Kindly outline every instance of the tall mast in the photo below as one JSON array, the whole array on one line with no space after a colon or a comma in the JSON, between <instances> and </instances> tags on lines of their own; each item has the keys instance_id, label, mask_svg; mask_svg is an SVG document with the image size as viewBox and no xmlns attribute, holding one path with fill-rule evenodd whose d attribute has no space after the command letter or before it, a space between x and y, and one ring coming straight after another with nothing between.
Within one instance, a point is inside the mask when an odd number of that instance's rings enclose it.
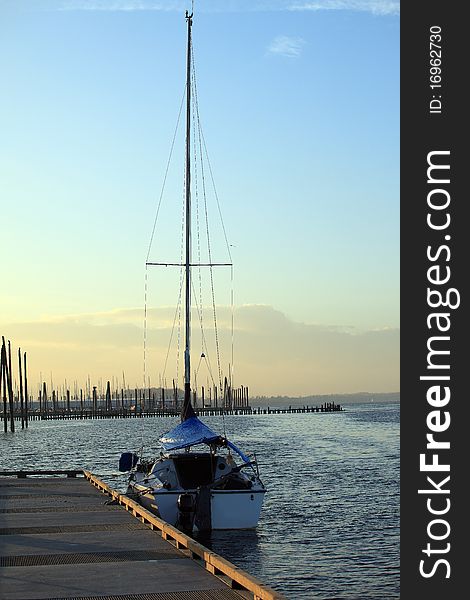
<instances>
[{"instance_id":1,"label":"tall mast","mask_svg":"<svg viewBox=\"0 0 470 600\"><path fill-rule=\"evenodd\" d=\"M191 258L191 172L190 153L191 107L191 31L193 14L189 15L188 11L186 11L186 17L188 29L187 40L187 70L186 93L186 162L185 201L186 208L185 212L186 246L185 285L185 335L184 372L184 401L182 415L182 420L194 414L190 407L191 390L190 387L190 338L191 294L190 266Z\"/></svg>"}]
</instances>

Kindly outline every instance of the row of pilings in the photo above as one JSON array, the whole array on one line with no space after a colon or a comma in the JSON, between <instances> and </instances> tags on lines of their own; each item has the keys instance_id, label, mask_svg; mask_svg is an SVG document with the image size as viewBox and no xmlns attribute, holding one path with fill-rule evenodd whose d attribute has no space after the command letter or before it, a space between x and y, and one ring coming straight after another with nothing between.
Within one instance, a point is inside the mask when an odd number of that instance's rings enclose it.
<instances>
[{"instance_id":1,"label":"row of pilings","mask_svg":"<svg viewBox=\"0 0 470 600\"><path fill-rule=\"evenodd\" d=\"M12 356L11 344L2 335L0 383L0 402L3 401L3 409L0 413L4 431L15 431L15 422L23 429L28 427L28 422L32 420L69 419L129 418L142 417L165 417L180 415L184 394L173 381L173 387L168 390L164 387L143 389L117 389L112 392L110 381L107 381L106 390L88 384L85 390L76 388L72 391L65 386L59 390L48 387L44 381L40 383L37 395L28 394L27 362L26 353L18 349L18 363ZM204 416L231 415L247 415L320 412L334 412L343 410L341 406L331 403L314 406L272 408L268 407L251 408L249 400L249 391L247 386L232 387L225 378L223 390L218 390L217 386L200 387L199 393L193 390L192 402L197 414Z\"/></svg>"},{"instance_id":2,"label":"row of pilings","mask_svg":"<svg viewBox=\"0 0 470 600\"><path fill-rule=\"evenodd\" d=\"M57 390L48 386L45 381L40 384L37 396L29 398L29 419L74 418L95 418L149 416L172 416L181 414L184 397L184 390L180 389L174 384L172 389L160 388L111 389L111 383L108 379L105 392L96 386L87 385L85 389L76 387L73 391L67 388ZM218 392L217 387L208 390L203 387L197 392L192 390L192 404L196 412L203 414L226 414L235 410L241 413L250 410L249 404L248 387L242 386L233 389L226 383L222 396ZM19 402L16 394L15 414L19 414Z\"/></svg>"},{"instance_id":3,"label":"row of pilings","mask_svg":"<svg viewBox=\"0 0 470 600\"><path fill-rule=\"evenodd\" d=\"M27 416L29 421L46 420L111 419L161 417L175 417L180 415L181 411L182 396L177 398L165 398L165 390L159 389L156 394L150 390L123 390L111 394L108 385L106 395L97 393L96 385L89 397L81 391L80 395L71 394L69 390L60 394L53 390L49 396L47 387L43 384L37 397L30 396L28 401ZM315 406L302 406L274 407L264 406L252 407L247 402L235 401L231 404L224 403L209 405L193 399L195 411L198 416L247 415L271 415L309 413L330 413L344 410L342 406L331 402ZM21 420L23 414L18 393L14 397L13 409L7 417L8 420Z\"/></svg>"},{"instance_id":4,"label":"row of pilings","mask_svg":"<svg viewBox=\"0 0 470 600\"><path fill-rule=\"evenodd\" d=\"M20 347L18 350L18 376L19 386L15 401L15 397L13 389L13 373L14 367L12 361L11 344L9 339L7 343L2 335L2 344L0 354L0 397L3 401L3 419L4 431L8 432L8 422L10 425L10 431L15 432L15 419L20 419L22 429L27 428L29 419L28 394L27 365L26 351L22 356Z\"/></svg>"},{"instance_id":5,"label":"row of pilings","mask_svg":"<svg viewBox=\"0 0 470 600\"><path fill-rule=\"evenodd\" d=\"M101 386L92 386L89 381L84 390L75 385L73 391L66 386L56 390L43 381L39 384L37 393L33 395L28 394L26 371L26 353L24 353L24 367L21 361L21 350L18 350L19 372L17 376L12 367L11 344L2 338L1 363L2 367L1 376L0 399L3 393L3 410L0 414L6 432L10 423L11 432L15 430L15 421L21 421L22 428L27 427L30 420L71 419L124 418L146 416L172 416L179 415L182 408L184 393L173 380L172 388L158 388L136 389L124 388L112 390L110 380L106 384L106 392ZM251 414L248 386L231 387L226 377L222 391L216 385L192 391L192 403L197 413L210 415L235 414Z\"/></svg>"},{"instance_id":6,"label":"row of pilings","mask_svg":"<svg viewBox=\"0 0 470 600\"><path fill-rule=\"evenodd\" d=\"M80 409L72 406L70 410L58 409L54 412L52 409L45 412L30 411L28 416L29 421L50 420L71 420L140 418L163 417L176 417L180 415L180 411L173 408L148 408L135 410L134 407L129 408L114 408L107 410L100 408L93 410L89 408ZM226 408L205 407L194 410L198 416L212 416L269 415L316 413L327 413L344 411L343 406L333 403L327 403L316 406L262 407ZM19 420L20 414L15 411L14 418Z\"/></svg>"}]
</instances>

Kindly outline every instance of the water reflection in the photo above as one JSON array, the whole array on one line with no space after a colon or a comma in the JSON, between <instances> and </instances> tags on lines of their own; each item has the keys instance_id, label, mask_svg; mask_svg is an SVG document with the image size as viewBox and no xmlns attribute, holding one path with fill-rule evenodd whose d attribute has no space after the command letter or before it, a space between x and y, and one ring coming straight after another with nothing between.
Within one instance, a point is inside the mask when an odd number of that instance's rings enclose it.
<instances>
[{"instance_id":1,"label":"water reflection","mask_svg":"<svg viewBox=\"0 0 470 600\"><path fill-rule=\"evenodd\" d=\"M225 426L228 437L245 450L256 452L262 479L268 489L258 528L254 531L218 531L198 536L198 541L283 593L292 600L329 599L333 598L391 600L399 598L399 405L350 405L344 413L242 416L226 417L224 424L218 416L203 419L218 431ZM87 468L119 491L126 491L127 477L117 471L120 452L139 449L144 444L144 454L155 457L158 452L157 439L177 423L177 418L31 422L29 429L0 435L0 450L3 469Z\"/></svg>"},{"instance_id":2,"label":"water reflection","mask_svg":"<svg viewBox=\"0 0 470 600\"><path fill-rule=\"evenodd\" d=\"M234 562L246 564L252 562L254 557L259 554L262 534L256 530L239 530L237 531L224 531L198 532L194 534L195 539L208 548L223 556L227 556L227 551L231 555Z\"/></svg>"}]
</instances>

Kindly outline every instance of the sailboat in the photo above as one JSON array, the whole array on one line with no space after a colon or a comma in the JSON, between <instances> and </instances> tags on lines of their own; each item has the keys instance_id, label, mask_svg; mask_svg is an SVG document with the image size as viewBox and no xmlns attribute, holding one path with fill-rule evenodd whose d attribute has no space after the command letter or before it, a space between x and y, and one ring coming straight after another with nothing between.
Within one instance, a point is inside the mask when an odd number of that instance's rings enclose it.
<instances>
[{"instance_id":1,"label":"sailboat","mask_svg":"<svg viewBox=\"0 0 470 600\"><path fill-rule=\"evenodd\" d=\"M131 452L122 453L119 467L121 471L130 471L127 493L145 507L169 523L187 531L201 531L225 529L249 529L257 527L266 489L260 478L257 464L223 435L214 431L199 419L191 403L191 353L190 349L191 331L190 323L191 303L191 166L190 139L191 107L191 32L193 16L186 12L187 35L186 126L185 210L185 263L181 265L184 269L185 281L185 340L184 363L184 399L181 414L181 422L159 439L162 450L158 458L147 460Z\"/></svg>"}]
</instances>

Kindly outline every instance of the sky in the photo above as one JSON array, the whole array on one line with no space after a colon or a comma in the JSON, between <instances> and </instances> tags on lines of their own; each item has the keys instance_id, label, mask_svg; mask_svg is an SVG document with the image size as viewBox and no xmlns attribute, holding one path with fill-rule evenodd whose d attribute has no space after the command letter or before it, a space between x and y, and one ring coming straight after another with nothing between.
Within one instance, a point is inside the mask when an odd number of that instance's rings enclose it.
<instances>
[{"instance_id":1,"label":"sky","mask_svg":"<svg viewBox=\"0 0 470 600\"><path fill-rule=\"evenodd\" d=\"M399 3L392 0L195 0L193 36L200 118L234 269L232 310L230 269L217 271L215 283L220 284L218 328L224 374L232 353L231 322L234 318L234 383L246 385L257 395L305 395L327 393L399 391ZM182 371L170 354L177 353L177 333L171 334L178 294L178 271L145 267L145 261L179 261L183 180L183 127L178 129L164 191L162 187L184 90L186 27L183 13L191 1L115 0L0 0L0 69L4 91L0 96L0 334L28 353L31 381L77 382L124 377L131 386L170 380ZM214 197L210 206L214 260L227 261L228 253ZM208 333L213 334L210 294L203 297ZM195 331L193 365L203 344ZM143 346L144 305L147 309L145 353ZM197 373L200 382L208 381L210 371ZM162 197L154 237L151 232ZM206 166L207 188L212 186ZM204 229L202 203L200 229Z\"/></svg>"}]
</instances>

